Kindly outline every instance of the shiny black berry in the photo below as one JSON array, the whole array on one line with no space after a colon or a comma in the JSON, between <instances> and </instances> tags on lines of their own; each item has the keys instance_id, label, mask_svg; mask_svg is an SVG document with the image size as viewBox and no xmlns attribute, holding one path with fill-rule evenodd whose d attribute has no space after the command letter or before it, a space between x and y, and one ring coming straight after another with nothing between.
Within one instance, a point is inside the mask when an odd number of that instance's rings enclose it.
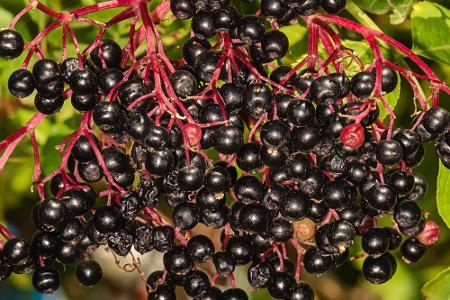
<instances>
[{"instance_id":1,"label":"shiny black berry","mask_svg":"<svg viewBox=\"0 0 450 300\"><path fill-rule=\"evenodd\" d=\"M323 9L327 12L331 14L335 14L340 12L341 10L345 8L346 4L346 0L322 0L320 4Z\"/></svg>"},{"instance_id":2,"label":"shiny black berry","mask_svg":"<svg viewBox=\"0 0 450 300\"><path fill-rule=\"evenodd\" d=\"M240 20L238 28L238 34L240 38L244 43L251 44L259 42L265 30L264 28L264 24L262 19L256 16L245 16Z\"/></svg>"},{"instance_id":3,"label":"shiny black berry","mask_svg":"<svg viewBox=\"0 0 450 300\"><path fill-rule=\"evenodd\" d=\"M375 87L375 77L373 73L364 71L354 75L352 79L351 80L351 90L353 94L357 97L362 98L366 98L370 96Z\"/></svg>"},{"instance_id":4,"label":"shiny black berry","mask_svg":"<svg viewBox=\"0 0 450 300\"><path fill-rule=\"evenodd\" d=\"M279 31L272 31L264 34L261 39L261 48L265 55L272 60L282 58L287 52L289 48L289 41L287 37L283 32Z\"/></svg>"},{"instance_id":5,"label":"shiny black berry","mask_svg":"<svg viewBox=\"0 0 450 300\"><path fill-rule=\"evenodd\" d=\"M101 46L94 48L90 55L92 60L97 66L102 67L104 62L107 68L112 68L117 67L120 65L122 57L122 51L119 45L115 41L109 40L103 40Z\"/></svg>"},{"instance_id":6,"label":"shiny black berry","mask_svg":"<svg viewBox=\"0 0 450 300\"><path fill-rule=\"evenodd\" d=\"M23 51L24 47L24 41L21 35L17 32L9 29L5 29L0 31L0 57L7 59L13 59L21 55Z\"/></svg>"},{"instance_id":7,"label":"shiny black berry","mask_svg":"<svg viewBox=\"0 0 450 300\"><path fill-rule=\"evenodd\" d=\"M59 288L60 282L60 278L57 270L52 267L45 266L37 268L33 274L32 281L33 286L39 293L44 294L51 294L55 292Z\"/></svg>"},{"instance_id":8,"label":"shiny black berry","mask_svg":"<svg viewBox=\"0 0 450 300\"><path fill-rule=\"evenodd\" d=\"M193 263L192 258L185 248L180 246L176 246L164 254L163 259L164 266L168 272L177 275L185 275L191 270Z\"/></svg>"},{"instance_id":9,"label":"shiny black berry","mask_svg":"<svg viewBox=\"0 0 450 300\"><path fill-rule=\"evenodd\" d=\"M370 257L370 256L365 259L363 265L363 273L365 277L370 283L377 284L381 284L389 280L395 272L396 266L395 260L390 253L385 253L385 254L376 258Z\"/></svg>"},{"instance_id":10,"label":"shiny black berry","mask_svg":"<svg viewBox=\"0 0 450 300\"><path fill-rule=\"evenodd\" d=\"M35 97L34 102L34 104L37 110L42 113L48 115L53 114L59 111L62 107L64 103L64 100L62 96L58 96L53 98L48 98L43 95L38 93Z\"/></svg>"},{"instance_id":11,"label":"shiny black berry","mask_svg":"<svg viewBox=\"0 0 450 300\"><path fill-rule=\"evenodd\" d=\"M94 214L95 227L99 232L104 233L109 233L117 231L123 226L124 220L119 209L114 206L104 206L97 209L95 215Z\"/></svg>"},{"instance_id":12,"label":"shiny black berry","mask_svg":"<svg viewBox=\"0 0 450 300\"><path fill-rule=\"evenodd\" d=\"M400 249L402 256L406 261L411 262L416 262L420 260L422 258L426 251L426 247L420 243L417 239L413 238L409 238L403 242Z\"/></svg>"},{"instance_id":13,"label":"shiny black berry","mask_svg":"<svg viewBox=\"0 0 450 300\"><path fill-rule=\"evenodd\" d=\"M370 255L375 257L381 255L387 251L390 245L391 236L390 236L389 232L382 228L370 228L362 235L362 247L365 252Z\"/></svg>"},{"instance_id":14,"label":"shiny black berry","mask_svg":"<svg viewBox=\"0 0 450 300\"><path fill-rule=\"evenodd\" d=\"M97 262L93 260L84 260L86 261L82 261L77 265L76 270L76 276L78 280L82 285L87 286L92 286L96 284L101 280L103 276L103 272L101 267L98 262Z\"/></svg>"},{"instance_id":15,"label":"shiny black berry","mask_svg":"<svg viewBox=\"0 0 450 300\"><path fill-rule=\"evenodd\" d=\"M24 98L32 94L35 88L35 82L34 77L31 72L25 69L20 69L13 72L10 76L8 80L8 88L12 95L19 98Z\"/></svg>"}]
</instances>

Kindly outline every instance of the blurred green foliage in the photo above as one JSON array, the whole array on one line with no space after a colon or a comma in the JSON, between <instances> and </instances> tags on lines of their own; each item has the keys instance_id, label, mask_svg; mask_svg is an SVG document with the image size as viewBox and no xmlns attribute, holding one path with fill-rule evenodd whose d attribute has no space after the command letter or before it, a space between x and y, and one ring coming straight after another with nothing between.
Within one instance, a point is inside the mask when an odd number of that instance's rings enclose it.
<instances>
[{"instance_id":1,"label":"blurred green foliage","mask_svg":"<svg viewBox=\"0 0 450 300\"><path fill-rule=\"evenodd\" d=\"M306 278L312 282L320 299L355 299L354 294L361 290L365 296L358 299L374 299L378 296L386 300L406 299L411 300L421 299L421 287L440 272L448 267L450 260L450 237L448 229L436 210L436 181L439 168L434 146L426 145L426 158L417 171L425 175L429 183L429 191L420 204L429 214L429 218L438 221L443 235L437 245L428 249L428 253L420 263L411 265L403 263L397 253L399 264L397 273L391 281L381 286L372 286L364 282L360 270L362 261L348 263L323 279ZM450 0L423 2L412 0L355 0L348 3L348 9L342 15L359 21L370 27L381 29L420 54L444 82L450 83ZM33 231L30 215L31 209L38 197L31 189L33 162L31 145L27 136L17 148L0 176L0 221L14 227L16 232L29 239ZM60 113L46 119L35 132L40 146L41 160L44 175L55 169L59 163L58 152L55 147L63 138L76 129L81 116L66 104ZM33 96L19 101L11 97L7 89L7 81L10 74L20 66L23 57L14 61L0 61L0 138L2 139L25 123L34 113ZM158 26L170 58L181 58L181 46L189 36L189 21L167 20ZM414 111L412 92L407 82L403 82L388 98L388 102L395 108L397 123L406 127L411 125L411 115ZM307 28L301 23L280 28L288 35L291 45L290 54L279 63L292 65L307 54ZM16 28L28 42L49 24L50 18L37 11L32 11L19 22ZM336 28L347 47L354 49L364 63L371 63L373 57L367 44L358 36L348 31ZM450 300L450 278L447 271L441 278L436 278L425 287L424 292L429 299ZM2 1L0 3L0 28L6 27L13 17L29 1L25 0ZM9 282L0 286L0 298L4 300L11 290L31 291L29 276L13 276ZM45 54L56 59L61 56L61 30L56 30L40 45ZM56 10L65 10L101 2L93 0L40 0ZM96 36L98 30L84 24L72 24L82 48L86 47ZM123 46L128 41L128 22L123 22L111 28L105 37L114 39ZM70 272L65 272L64 286L70 298L79 299L80 292L75 293L72 289L80 289ZM417 70L407 59L385 47L382 54L397 63ZM242 12L251 13L256 12L257 2L250 4L233 0L233 4ZM440 183L441 199L448 209L450 189L448 180ZM107 21L121 9L115 9L105 12L90 16L100 21ZM441 105L450 109L450 97L442 94ZM266 294L257 292L253 299L269 299ZM238 283L246 282L244 272L238 273ZM93 291L106 288L101 286L88 292L92 297L99 296ZM69 56L75 56L74 48L69 45ZM424 94L428 93L428 86L423 83ZM353 253L359 253L360 249L355 248ZM382 110L382 117L388 113ZM146 49L140 48L141 54Z\"/></svg>"}]
</instances>

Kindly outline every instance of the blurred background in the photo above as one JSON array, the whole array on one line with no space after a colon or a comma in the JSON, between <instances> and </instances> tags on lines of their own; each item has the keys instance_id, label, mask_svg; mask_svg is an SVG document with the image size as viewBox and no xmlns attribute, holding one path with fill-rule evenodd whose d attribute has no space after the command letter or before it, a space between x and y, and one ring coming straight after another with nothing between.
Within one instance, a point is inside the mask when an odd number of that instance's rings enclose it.
<instances>
[{"instance_id":1,"label":"blurred background","mask_svg":"<svg viewBox=\"0 0 450 300\"><path fill-rule=\"evenodd\" d=\"M450 234L436 211L435 197L438 162L433 145L428 144L424 163L416 170L426 176L429 186L427 194L419 205L429 212L429 218L437 221L441 227L441 238L435 246L428 249L424 258L417 264L400 263L401 259L396 252L399 261L397 273L388 283L375 287L365 282L361 270L362 261L350 262L321 278L312 278L305 273L301 276L313 286L318 299L340 300L353 299L415 300L422 298L420 290L425 283L450 264ZM43 296L33 291L29 275L12 275L9 280L0 284L0 299L14 300L19 299L146 299L145 287L143 280L150 271L162 268L159 254L148 254L139 258L141 262L140 271L125 272L118 267L131 262L131 256L116 263L112 254L101 249L94 254L104 267L104 278L101 284L92 288L82 287L75 278L72 267L62 270L62 288L53 296ZM18 235L30 240L34 231L30 215L33 206L39 197L32 189L33 156L30 140L26 137L16 149L0 177L0 221ZM377 26L409 47L413 46L410 14L419 1L408 0L386 1L355 0L342 15L362 21L371 26ZM56 168L59 162L56 146L63 138L76 129L81 115L66 104L60 113L46 119L37 130L36 134L40 149L43 174L47 174ZM33 96L19 101L11 96L7 89L7 81L11 73L20 67L23 57L14 61L0 60L0 140L24 124L34 113ZM188 37L190 21L168 20L159 25L170 58L181 58L181 46ZM305 55L307 47L307 32L303 23L281 28L290 37L291 53L282 63L293 64ZM411 125L411 115L414 111L412 91L404 80L396 93L398 98L390 100L396 104L397 124L407 127ZM52 20L38 11L27 14L16 28L26 41L30 41ZM0 28L6 27L15 14L27 4L28 0L0 0ZM443 81L450 84L450 66L446 65L449 59L440 59L440 54L422 52L427 62ZM370 63L372 59L367 46L357 35L342 30L338 31L349 47L354 48L364 61ZM58 59L61 55L61 30L56 30L40 46L47 57ZM88 0L40 0L56 10L72 9L102 1ZM97 31L84 25L74 24L73 27L83 49L95 38ZM122 46L126 43L129 23L123 22L111 28L106 37L114 39ZM248 3L232 0L233 4L243 12L256 12L257 2ZM398 63L406 63L415 68L395 52L385 49L385 55ZM248 290L245 271L238 269L237 280L239 286ZM105 22L119 11L115 9L92 17ZM450 97L442 94L441 103L445 108L450 109ZM253 299L271 299L266 293L251 293ZM450 0L433 1L450 10ZM358 239L352 254L361 253ZM69 46L69 55L74 56L74 49ZM442 37L448 41L450 33ZM448 14L443 21L450 22ZM425 84L422 88L427 91Z\"/></svg>"}]
</instances>

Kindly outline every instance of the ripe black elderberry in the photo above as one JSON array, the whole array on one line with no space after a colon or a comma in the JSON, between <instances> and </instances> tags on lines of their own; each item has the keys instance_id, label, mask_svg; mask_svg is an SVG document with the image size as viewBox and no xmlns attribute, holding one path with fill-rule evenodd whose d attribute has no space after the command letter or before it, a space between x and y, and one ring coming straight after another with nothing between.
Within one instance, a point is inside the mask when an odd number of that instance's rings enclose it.
<instances>
[{"instance_id":1,"label":"ripe black elderberry","mask_svg":"<svg viewBox=\"0 0 450 300\"><path fill-rule=\"evenodd\" d=\"M239 288L232 288L225 290L223 293L223 299L226 300L247 300L249 299L246 292L243 290Z\"/></svg>"},{"instance_id":2,"label":"ripe black elderberry","mask_svg":"<svg viewBox=\"0 0 450 300\"><path fill-rule=\"evenodd\" d=\"M204 176L204 172L201 168L194 166L188 166L190 167L185 167L180 170L178 174L177 179L179 186L180 189L184 191L194 191L199 189L203 184Z\"/></svg>"},{"instance_id":3,"label":"ripe black elderberry","mask_svg":"<svg viewBox=\"0 0 450 300\"><path fill-rule=\"evenodd\" d=\"M95 228L101 233L110 233L118 231L123 226L124 222L123 218L120 211L117 207L111 206L104 206L97 209L94 216Z\"/></svg>"},{"instance_id":4,"label":"ripe black elderberry","mask_svg":"<svg viewBox=\"0 0 450 300\"><path fill-rule=\"evenodd\" d=\"M216 31L221 32L228 31L233 29L238 25L239 19L239 13L236 9L236 8L232 6L228 6L228 7L214 11L213 20L213 24Z\"/></svg>"},{"instance_id":5,"label":"ripe black elderberry","mask_svg":"<svg viewBox=\"0 0 450 300\"><path fill-rule=\"evenodd\" d=\"M194 14L195 13L195 9L193 4L192 1L188 0L171 0L170 2L170 6L171 10L175 16L179 19L187 19L191 18Z\"/></svg>"},{"instance_id":6,"label":"ripe black elderberry","mask_svg":"<svg viewBox=\"0 0 450 300\"><path fill-rule=\"evenodd\" d=\"M52 267L44 266L45 267L40 267L33 272L32 282L33 286L36 290L42 294L51 294L55 292L59 287L60 283L60 279L57 270Z\"/></svg>"},{"instance_id":7,"label":"ripe black elderberry","mask_svg":"<svg viewBox=\"0 0 450 300\"><path fill-rule=\"evenodd\" d=\"M231 254L227 252L216 252L213 256L213 263L218 274L224 276L226 276L230 274L235 271L236 262L232 254Z\"/></svg>"},{"instance_id":8,"label":"ripe black elderberry","mask_svg":"<svg viewBox=\"0 0 450 300\"><path fill-rule=\"evenodd\" d=\"M238 34L241 40L246 43L251 45L251 44L259 42L264 33L265 29L264 28L264 24L262 19L256 16L245 16L239 21L238 30Z\"/></svg>"},{"instance_id":9,"label":"ripe black elderberry","mask_svg":"<svg viewBox=\"0 0 450 300\"><path fill-rule=\"evenodd\" d=\"M213 15L209 12L202 12L194 15L191 25L192 31L197 35L195 36L201 39L206 39L210 38L215 35L215 30L213 22Z\"/></svg>"},{"instance_id":10,"label":"ripe black elderberry","mask_svg":"<svg viewBox=\"0 0 450 300\"><path fill-rule=\"evenodd\" d=\"M119 82L123 79L123 75L121 71L118 69L114 68L110 68L102 71L99 76L98 81L100 87L104 94L108 94L112 89L116 87Z\"/></svg>"},{"instance_id":11,"label":"ripe black elderberry","mask_svg":"<svg viewBox=\"0 0 450 300\"><path fill-rule=\"evenodd\" d=\"M322 0L320 4L323 9L327 12L331 14L335 14L339 12L346 7L346 0Z\"/></svg>"},{"instance_id":12,"label":"ripe black elderberry","mask_svg":"<svg viewBox=\"0 0 450 300\"><path fill-rule=\"evenodd\" d=\"M214 245L211 240L207 237L203 235L196 235L189 240L187 245L187 249L188 253L193 257L194 262L201 263L205 262L211 259L214 254L215 250Z\"/></svg>"},{"instance_id":13,"label":"ripe black elderberry","mask_svg":"<svg viewBox=\"0 0 450 300\"><path fill-rule=\"evenodd\" d=\"M374 284L381 284L387 281L392 277L395 272L396 268L396 264L395 259L390 253L386 253L376 258L370 257L370 256L365 259L363 265L363 272L366 279L370 282Z\"/></svg>"},{"instance_id":14,"label":"ripe black elderberry","mask_svg":"<svg viewBox=\"0 0 450 300\"><path fill-rule=\"evenodd\" d=\"M288 239L291 239L293 235L293 229L292 224L288 221L282 218L276 218L270 222L268 230L269 237L273 240L277 242L286 242L290 240Z\"/></svg>"},{"instance_id":15,"label":"ripe black elderberry","mask_svg":"<svg viewBox=\"0 0 450 300\"><path fill-rule=\"evenodd\" d=\"M120 106L115 102L98 102L95 107L94 111L93 116L94 121L99 128L106 133L117 133L123 130L124 118L123 112Z\"/></svg>"},{"instance_id":16,"label":"ripe black elderberry","mask_svg":"<svg viewBox=\"0 0 450 300\"><path fill-rule=\"evenodd\" d=\"M301 101L296 100L290 102L287 108L288 117L289 121L298 126L307 125L311 124L315 117L315 110L314 106L311 102L307 100Z\"/></svg>"},{"instance_id":17,"label":"ripe black elderberry","mask_svg":"<svg viewBox=\"0 0 450 300\"><path fill-rule=\"evenodd\" d=\"M226 248L226 252L233 256L237 265L244 265L251 261L254 255L254 249L250 239L246 236L234 236L229 239Z\"/></svg>"},{"instance_id":18,"label":"ripe black elderberry","mask_svg":"<svg viewBox=\"0 0 450 300\"><path fill-rule=\"evenodd\" d=\"M236 156L236 160L238 167L245 171L253 172L262 167L262 163L260 155L260 151L261 145L254 143L249 143L243 145L239 151Z\"/></svg>"},{"instance_id":19,"label":"ripe black elderberry","mask_svg":"<svg viewBox=\"0 0 450 300\"><path fill-rule=\"evenodd\" d=\"M6 29L0 31L0 57L7 59L13 59L21 55L23 51L24 47L24 42L22 36L17 32L13 30Z\"/></svg>"},{"instance_id":20,"label":"ripe black elderberry","mask_svg":"<svg viewBox=\"0 0 450 300\"><path fill-rule=\"evenodd\" d=\"M370 72L365 71L355 74L351 80L351 90L353 94L357 97L361 98L365 98L369 97L372 93L375 87L375 77L373 73L371 72Z\"/></svg>"},{"instance_id":21,"label":"ripe black elderberry","mask_svg":"<svg viewBox=\"0 0 450 300\"><path fill-rule=\"evenodd\" d=\"M13 72L10 76L8 82L8 88L12 95L19 98L24 98L32 94L35 88L35 82L34 77L31 72L25 69L20 69Z\"/></svg>"},{"instance_id":22,"label":"ripe black elderberry","mask_svg":"<svg viewBox=\"0 0 450 300\"><path fill-rule=\"evenodd\" d=\"M64 206L66 214L71 217L80 216L84 214L90 210L94 206L95 202L95 194L91 193L91 191L87 191L80 189L74 189L70 188L72 189L68 189L61 194L61 201Z\"/></svg>"},{"instance_id":23,"label":"ripe black elderberry","mask_svg":"<svg viewBox=\"0 0 450 300\"><path fill-rule=\"evenodd\" d=\"M403 258L408 262L416 262L420 260L422 258L426 251L426 247L420 243L417 239L413 238L409 238L403 242L400 249Z\"/></svg>"},{"instance_id":24,"label":"ripe black elderberry","mask_svg":"<svg viewBox=\"0 0 450 300\"><path fill-rule=\"evenodd\" d=\"M103 276L103 272L101 266L96 261L92 260L86 260L79 263L76 268L76 275L78 280L82 285L87 286L92 286L96 284L101 280Z\"/></svg>"},{"instance_id":25,"label":"ripe black elderberry","mask_svg":"<svg viewBox=\"0 0 450 300\"><path fill-rule=\"evenodd\" d=\"M283 32L279 31L272 31L264 34L261 39L261 48L265 55L272 60L282 58L287 52L289 48L289 41L287 37Z\"/></svg>"},{"instance_id":26,"label":"ripe black elderberry","mask_svg":"<svg viewBox=\"0 0 450 300\"><path fill-rule=\"evenodd\" d=\"M168 272L175 275L179 275L183 276L187 274L191 270L193 262L192 258L185 248L177 246L165 253L163 259L164 266Z\"/></svg>"},{"instance_id":27,"label":"ripe black elderberry","mask_svg":"<svg viewBox=\"0 0 450 300\"><path fill-rule=\"evenodd\" d=\"M195 77L191 72L184 70L177 70L168 77L176 94L181 97L185 97L190 96L195 94L197 90L197 81ZM196 18L194 17L193 21Z\"/></svg>"},{"instance_id":28,"label":"ripe black elderberry","mask_svg":"<svg viewBox=\"0 0 450 300\"><path fill-rule=\"evenodd\" d=\"M40 203L37 207L37 217L39 221L47 227L54 228L58 224L63 221L66 216L66 211L65 207L62 202L54 198L50 198Z\"/></svg>"},{"instance_id":29,"label":"ripe black elderberry","mask_svg":"<svg viewBox=\"0 0 450 300\"><path fill-rule=\"evenodd\" d=\"M389 249L390 245L391 236L389 232L382 228L369 228L368 231L363 234L362 239L362 247L365 252L370 255L376 257L381 255L385 253Z\"/></svg>"},{"instance_id":30,"label":"ripe black elderberry","mask_svg":"<svg viewBox=\"0 0 450 300\"><path fill-rule=\"evenodd\" d=\"M317 12L320 4L320 1L318 0L302 0L298 5L294 5L295 10L298 14L302 15L307 16L311 15Z\"/></svg>"},{"instance_id":31,"label":"ripe black elderberry","mask_svg":"<svg viewBox=\"0 0 450 300\"><path fill-rule=\"evenodd\" d=\"M239 217L240 223L243 229L254 232L258 232L261 233L265 231L269 222L269 213L266 207L260 204L250 204L244 206L241 211Z\"/></svg>"},{"instance_id":32,"label":"ripe black elderberry","mask_svg":"<svg viewBox=\"0 0 450 300\"><path fill-rule=\"evenodd\" d=\"M298 283L297 284L293 290L291 296L290 300L314 300L314 292L310 286L305 282L302 281Z\"/></svg>"},{"instance_id":33,"label":"ripe black elderberry","mask_svg":"<svg viewBox=\"0 0 450 300\"><path fill-rule=\"evenodd\" d=\"M356 232L356 230L353 225L349 221L343 220L339 220L330 224L328 231L328 238L331 244L342 252L347 248L352 245Z\"/></svg>"},{"instance_id":34,"label":"ripe black elderberry","mask_svg":"<svg viewBox=\"0 0 450 300\"><path fill-rule=\"evenodd\" d=\"M254 203L258 201L262 198L263 194L263 190L262 186L260 182L256 177L252 176L241 176L237 181L234 187L234 192L239 200L245 204L249 204Z\"/></svg>"},{"instance_id":35,"label":"ripe black elderberry","mask_svg":"<svg viewBox=\"0 0 450 300\"><path fill-rule=\"evenodd\" d=\"M393 209L397 202L397 194L393 188L386 184L375 184L368 192L366 196L365 196L367 200L369 205L373 208L381 212L389 212Z\"/></svg>"},{"instance_id":36,"label":"ripe black elderberry","mask_svg":"<svg viewBox=\"0 0 450 300\"><path fill-rule=\"evenodd\" d=\"M441 107L433 107L424 113L422 123L425 129L432 134L439 134L443 133L448 126L450 122L450 116L449 112L445 109Z\"/></svg>"},{"instance_id":37,"label":"ripe black elderberry","mask_svg":"<svg viewBox=\"0 0 450 300\"><path fill-rule=\"evenodd\" d=\"M282 19L286 14L288 10L288 6L286 5L285 1L277 0L262 0L260 6L262 14L266 17L272 17L278 19Z\"/></svg>"},{"instance_id":38,"label":"ripe black elderberry","mask_svg":"<svg viewBox=\"0 0 450 300\"><path fill-rule=\"evenodd\" d=\"M386 66L383 66L382 71L382 91L389 93L391 92L397 87L398 81L397 73L392 69Z\"/></svg>"},{"instance_id":39,"label":"ripe black elderberry","mask_svg":"<svg viewBox=\"0 0 450 300\"><path fill-rule=\"evenodd\" d=\"M326 272L332 265L332 260L330 256L325 254L316 247L312 247L307 249L304 255L304 266L307 272L317 276L319 276Z\"/></svg>"},{"instance_id":40,"label":"ripe black elderberry","mask_svg":"<svg viewBox=\"0 0 450 300\"><path fill-rule=\"evenodd\" d=\"M273 281L269 283L268 287L268 291L271 296L278 299L285 299L291 296L291 294L295 286L295 280L293 276L285 272L276 272L273 277Z\"/></svg>"},{"instance_id":41,"label":"ripe black elderberry","mask_svg":"<svg viewBox=\"0 0 450 300\"><path fill-rule=\"evenodd\" d=\"M286 196L285 200L283 201L282 206L281 212L282 216L288 219L293 221L295 220L299 220L306 216L310 208L311 204L310 199L302 194L296 191L289 191Z\"/></svg>"},{"instance_id":42,"label":"ripe black elderberry","mask_svg":"<svg viewBox=\"0 0 450 300\"><path fill-rule=\"evenodd\" d=\"M230 154L237 153L243 144L243 133L238 127L234 126L220 126L214 133L214 145L217 151L224 154Z\"/></svg>"},{"instance_id":43,"label":"ripe black elderberry","mask_svg":"<svg viewBox=\"0 0 450 300\"><path fill-rule=\"evenodd\" d=\"M69 83L73 91L79 94L92 94L98 91L98 87L97 76L91 70L87 69L80 69L73 71L69 79Z\"/></svg>"},{"instance_id":44,"label":"ripe black elderberry","mask_svg":"<svg viewBox=\"0 0 450 300\"><path fill-rule=\"evenodd\" d=\"M227 169L221 166L217 165L207 172L205 179L205 189L211 192L224 192L228 190L231 185L231 176Z\"/></svg>"},{"instance_id":45,"label":"ripe black elderberry","mask_svg":"<svg viewBox=\"0 0 450 300\"><path fill-rule=\"evenodd\" d=\"M39 93L35 95L34 104L37 110L42 113L48 115L53 114L59 111L62 107L64 103L64 100L62 96L57 96L53 98L48 98L43 95Z\"/></svg>"},{"instance_id":46,"label":"ripe black elderberry","mask_svg":"<svg viewBox=\"0 0 450 300\"><path fill-rule=\"evenodd\" d=\"M184 286L183 286L186 293L188 295L192 297L198 297L206 293L210 290L211 287L208 275L202 271L198 270L193 270L187 274L185 279L184 280Z\"/></svg>"},{"instance_id":47,"label":"ripe black elderberry","mask_svg":"<svg viewBox=\"0 0 450 300\"><path fill-rule=\"evenodd\" d=\"M172 218L176 226L181 229L186 230L191 229L196 226L199 221L200 217L198 206L192 203L186 203L182 203L176 206L172 214Z\"/></svg>"},{"instance_id":48,"label":"ripe black elderberry","mask_svg":"<svg viewBox=\"0 0 450 300\"><path fill-rule=\"evenodd\" d=\"M314 80L311 85L309 94L310 98L318 103L324 102L330 99L334 102L333 100L337 99L341 95L341 90L338 82L337 82L330 77L326 76L322 76Z\"/></svg>"},{"instance_id":49,"label":"ripe black elderberry","mask_svg":"<svg viewBox=\"0 0 450 300\"><path fill-rule=\"evenodd\" d=\"M265 85L261 83L255 83L248 86L245 92L245 102L244 107L251 117L257 120L265 113L270 109L272 102L272 93L270 89Z\"/></svg>"},{"instance_id":50,"label":"ripe black elderberry","mask_svg":"<svg viewBox=\"0 0 450 300\"><path fill-rule=\"evenodd\" d=\"M128 106L141 97L147 94L147 88L143 83L141 80L135 79L130 79L124 83L119 86L118 91L118 96L120 101L124 106ZM139 103L136 107L140 107ZM146 102L144 100L141 104Z\"/></svg>"},{"instance_id":51,"label":"ripe black elderberry","mask_svg":"<svg viewBox=\"0 0 450 300\"><path fill-rule=\"evenodd\" d=\"M410 228L418 224L421 220L422 216L422 212L420 208L416 202L412 201L402 201L398 203L394 209L394 219L397 224L401 227L406 228Z\"/></svg>"},{"instance_id":52,"label":"ripe black elderberry","mask_svg":"<svg viewBox=\"0 0 450 300\"><path fill-rule=\"evenodd\" d=\"M82 112L84 112L92 110L95 106L98 100L98 98L97 94L83 94L73 93L71 97L71 103L74 108Z\"/></svg>"},{"instance_id":53,"label":"ripe black elderberry","mask_svg":"<svg viewBox=\"0 0 450 300\"><path fill-rule=\"evenodd\" d=\"M412 174L402 171L396 171L390 174L389 173L388 180L389 184L396 190L399 195L406 195L410 193L413 189L415 184L414 181L414 177Z\"/></svg>"},{"instance_id":54,"label":"ripe black elderberry","mask_svg":"<svg viewBox=\"0 0 450 300\"><path fill-rule=\"evenodd\" d=\"M111 40L103 40L101 46L97 47L91 52L90 56L93 62L99 67L103 67L104 63L108 68L112 68L119 67L122 57L122 51L119 45L115 41Z\"/></svg>"},{"instance_id":55,"label":"ripe black elderberry","mask_svg":"<svg viewBox=\"0 0 450 300\"><path fill-rule=\"evenodd\" d=\"M3 257L5 258L8 264L13 265L18 265L22 264L27 261L31 253L31 246L25 240L18 238L12 238L7 241L4 245L2 252Z\"/></svg>"},{"instance_id":56,"label":"ripe black elderberry","mask_svg":"<svg viewBox=\"0 0 450 300\"><path fill-rule=\"evenodd\" d=\"M323 200L326 205L331 208L338 209L342 209L350 203L355 197L355 191L350 185L350 184L343 180L337 180L325 183L322 190Z\"/></svg>"},{"instance_id":57,"label":"ripe black elderberry","mask_svg":"<svg viewBox=\"0 0 450 300\"><path fill-rule=\"evenodd\" d=\"M403 151L401 146L400 143L394 140L384 140L379 143L376 150L376 155L377 159L381 164L388 165L393 165L400 162L402 159L403 155Z\"/></svg>"}]
</instances>

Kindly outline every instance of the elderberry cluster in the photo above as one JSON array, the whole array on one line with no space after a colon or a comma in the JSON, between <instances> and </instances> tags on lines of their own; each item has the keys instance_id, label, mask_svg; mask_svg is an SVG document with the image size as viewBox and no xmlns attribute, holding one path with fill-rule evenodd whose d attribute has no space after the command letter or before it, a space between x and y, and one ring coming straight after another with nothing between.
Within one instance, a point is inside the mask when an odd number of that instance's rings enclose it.
<instances>
[{"instance_id":1,"label":"elderberry cluster","mask_svg":"<svg viewBox=\"0 0 450 300\"><path fill-rule=\"evenodd\" d=\"M310 16L322 8L328 13L338 13L345 5L345 0L261 0L261 16L243 16L226 0L172 0L169 7L178 19L191 19L192 37L183 45L183 59L166 78L153 68L149 73L132 67L119 44L111 40L101 40L86 57L68 58L59 63L47 58L39 59L30 71L24 68L11 74L8 84L11 94L20 99L34 94L35 108L44 115L56 114L69 96L73 107L88 119L72 137L62 157L63 167L54 172L49 183L50 194L33 208L33 220L37 230L31 243L16 237L8 239L0 252L0 282L13 273L33 273L33 285L40 293L53 293L60 285L58 266L77 263L76 275L81 285L92 286L102 279L102 267L90 256L103 244L119 256L127 256L133 250L143 255L151 251L163 252L164 270L155 271L147 276L148 299L176 299L175 288L181 285L187 295L195 299L248 299L247 292L235 286L233 273L237 267L246 265L249 283L255 289L266 288L274 299L315 299L310 286L299 278L301 268L318 277L349 260L349 250L359 235L361 239L364 277L371 283L380 284L390 280L398 265L391 252L399 248L405 262L418 262L440 233L435 223L428 220L418 204L428 188L425 178L412 171L424 158L424 142L437 140L436 149L443 164L450 168L450 114L443 108L435 105L414 120L412 129L384 126L379 119L380 109L374 93L388 94L398 86L397 72L385 64L380 70L372 66L349 76L346 71L326 72L310 66L299 71L280 64L268 74L270 63L285 56L290 48L287 36L277 29L266 32L264 18L285 25L300 16ZM20 56L25 44L19 33L10 29L0 31L0 57L11 59ZM220 241L196 232L200 225L220 231ZM215 284L217 277L229 277L231 288L221 291ZM208 39L221 34L226 50L212 46ZM376 223L383 215L392 215L392 227L383 227ZM296 250L298 263L288 255L289 249ZM165 205L171 209L166 219L161 209ZM164 79L163 87L151 78Z\"/></svg>"}]
</instances>

